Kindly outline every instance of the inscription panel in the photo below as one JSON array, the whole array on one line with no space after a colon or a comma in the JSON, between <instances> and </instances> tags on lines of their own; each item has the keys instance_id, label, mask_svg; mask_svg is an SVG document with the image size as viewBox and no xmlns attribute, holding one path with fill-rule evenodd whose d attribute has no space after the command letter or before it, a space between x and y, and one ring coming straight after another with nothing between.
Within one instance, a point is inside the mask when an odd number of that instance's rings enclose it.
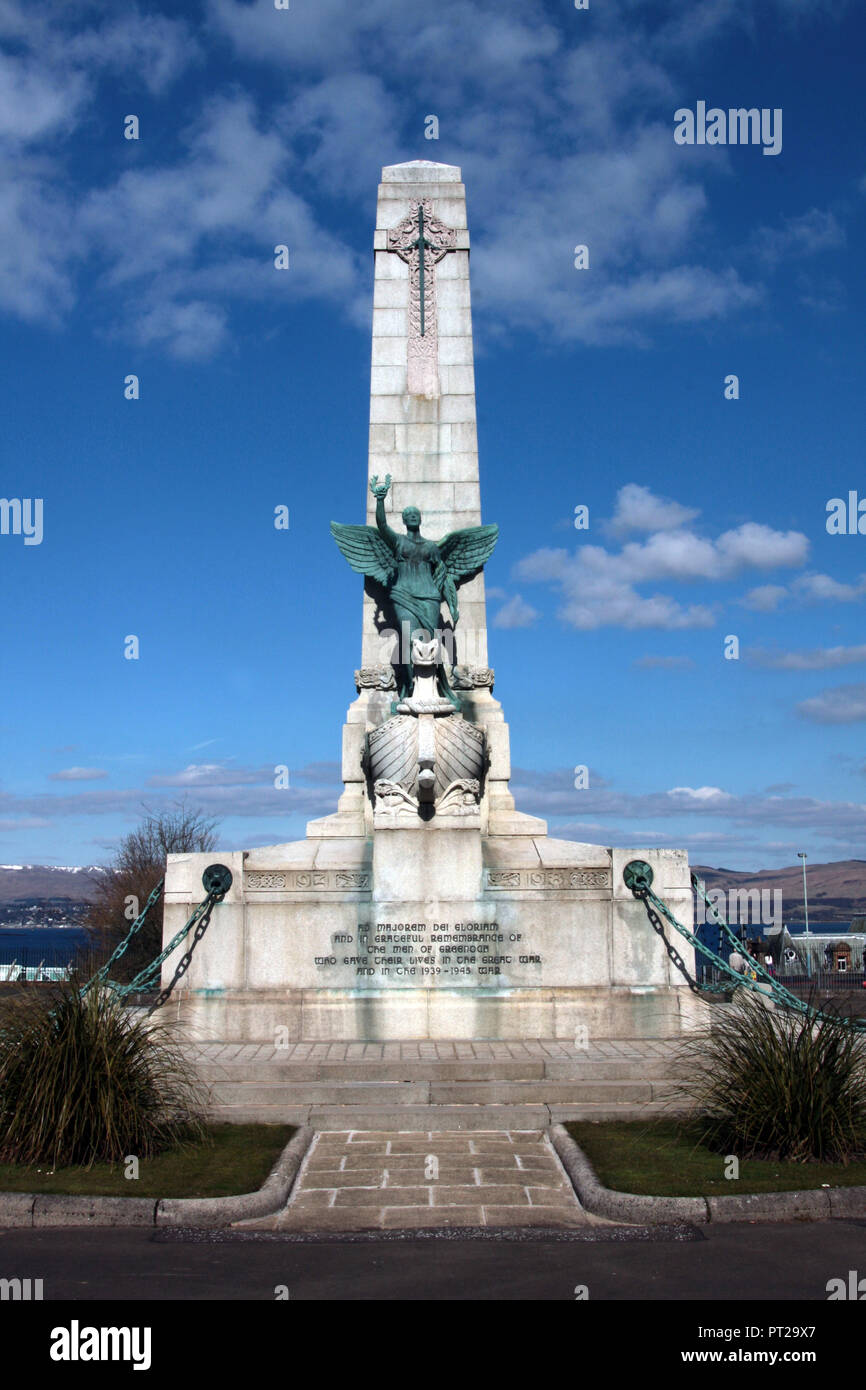
<instances>
[{"instance_id":1,"label":"inscription panel","mask_svg":"<svg viewBox=\"0 0 866 1390\"><path fill-rule=\"evenodd\" d=\"M251 892L262 891L369 891L371 886L371 871L327 870L249 870L244 875L244 889Z\"/></svg>"},{"instance_id":2,"label":"inscription panel","mask_svg":"<svg viewBox=\"0 0 866 1390\"><path fill-rule=\"evenodd\" d=\"M606 868L572 869L486 870L486 886L491 890L514 889L558 890L607 889L611 888L611 871Z\"/></svg>"},{"instance_id":3,"label":"inscription panel","mask_svg":"<svg viewBox=\"0 0 866 1390\"><path fill-rule=\"evenodd\" d=\"M344 981L347 968L356 983L375 980L377 984L414 985L470 985L500 982L516 968L542 967L542 954L526 945L523 932L508 929L495 919L450 922L394 921L359 922L355 932L334 933L329 954L314 957L314 966L326 972L334 971Z\"/></svg>"},{"instance_id":4,"label":"inscription panel","mask_svg":"<svg viewBox=\"0 0 866 1390\"><path fill-rule=\"evenodd\" d=\"M482 874L486 886L478 898L427 898L371 900L371 870L256 869L248 871L245 921L249 958L257 963L249 978L251 988L270 987L272 982L289 981L293 987L356 991L357 995L384 990L437 989L494 993L515 989L599 985L610 980L610 934L613 909L609 866L555 868L489 868ZM646 932L629 936L631 954L644 950Z\"/></svg>"}]
</instances>

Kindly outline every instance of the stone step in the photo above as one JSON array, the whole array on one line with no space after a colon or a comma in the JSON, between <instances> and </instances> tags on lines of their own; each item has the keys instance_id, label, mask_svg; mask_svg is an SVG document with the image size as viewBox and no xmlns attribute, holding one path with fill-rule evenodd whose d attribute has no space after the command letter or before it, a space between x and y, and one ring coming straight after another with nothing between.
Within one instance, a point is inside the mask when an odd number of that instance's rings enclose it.
<instances>
[{"instance_id":1,"label":"stone step","mask_svg":"<svg viewBox=\"0 0 866 1390\"><path fill-rule=\"evenodd\" d=\"M276 1058L246 1062L241 1060L224 1063L209 1061L196 1065L197 1075L209 1082L254 1080L268 1082L276 1080L294 1083L320 1081L382 1083L426 1082L433 1078L454 1081L484 1080L541 1079L544 1075L544 1063L529 1061L492 1062L478 1061L351 1061L305 1062L283 1061Z\"/></svg>"},{"instance_id":2,"label":"stone step","mask_svg":"<svg viewBox=\"0 0 866 1390\"><path fill-rule=\"evenodd\" d=\"M599 1061L587 1062L568 1060L551 1060L545 1063L545 1076L550 1079L604 1081L671 1080L688 1074L688 1069L684 1064L677 1065L669 1058L646 1058L635 1060Z\"/></svg>"},{"instance_id":3,"label":"stone step","mask_svg":"<svg viewBox=\"0 0 866 1390\"><path fill-rule=\"evenodd\" d=\"M261 1081L212 1083L210 1087L212 1102L221 1106L243 1105L288 1106L337 1104L349 1107L356 1105L492 1105L610 1103L636 1103L662 1099L674 1093L668 1081L542 1081L399 1082L378 1084L374 1082L265 1082Z\"/></svg>"},{"instance_id":4,"label":"stone step","mask_svg":"<svg viewBox=\"0 0 866 1390\"><path fill-rule=\"evenodd\" d=\"M554 1118L640 1118L685 1108L685 1101L672 1090L675 1077L687 1075L672 1049L625 1045L622 1056L607 1051L531 1042L511 1056L418 1056L417 1044L366 1045L366 1055L313 1057L256 1044L189 1046L189 1059L209 1089L211 1117L234 1122L279 1122L348 1129L446 1129L450 1126L478 1129L547 1126Z\"/></svg>"},{"instance_id":5,"label":"stone step","mask_svg":"<svg viewBox=\"0 0 866 1390\"><path fill-rule=\"evenodd\" d=\"M277 1105L281 1104L293 1106L331 1104L350 1106L356 1104L397 1106L414 1104L419 1105L430 1104L430 1085L426 1082L385 1083L365 1082L266 1082L258 1080L242 1083L231 1082L210 1084L213 1101L222 1105L249 1104Z\"/></svg>"},{"instance_id":6,"label":"stone step","mask_svg":"<svg viewBox=\"0 0 866 1390\"><path fill-rule=\"evenodd\" d=\"M657 1058L592 1061L511 1059L505 1060L354 1061L285 1061L277 1055L253 1060L231 1059L225 1062L206 1060L196 1062L196 1074L209 1083L257 1081L269 1084L273 1081L297 1083L327 1081L385 1083L435 1080L440 1082L565 1080L586 1081L645 1081L670 1079L678 1073L669 1059Z\"/></svg>"},{"instance_id":7,"label":"stone step","mask_svg":"<svg viewBox=\"0 0 866 1390\"><path fill-rule=\"evenodd\" d=\"M693 1107L681 1098L675 1100L661 1099L634 1104L584 1103L573 1105L553 1105L548 1107L550 1118L548 1124L566 1123L573 1120L621 1121L673 1116L687 1114Z\"/></svg>"},{"instance_id":8,"label":"stone step","mask_svg":"<svg viewBox=\"0 0 866 1390\"><path fill-rule=\"evenodd\" d=\"M305 1124L319 1130L347 1131L360 1129L377 1131L486 1130L510 1129L537 1130L551 1124L548 1108L542 1105L446 1106L415 1105L399 1106L308 1106L276 1107L240 1106L216 1107L209 1115L216 1121L239 1123L274 1123Z\"/></svg>"},{"instance_id":9,"label":"stone step","mask_svg":"<svg viewBox=\"0 0 866 1390\"><path fill-rule=\"evenodd\" d=\"M447 1083L430 1083L430 1104L510 1104L533 1103L551 1104L607 1101L625 1103L654 1100L656 1086L649 1082L637 1081L553 1081L546 1079L539 1081L526 1081ZM658 1082L658 1087L669 1086L668 1082Z\"/></svg>"},{"instance_id":10,"label":"stone step","mask_svg":"<svg viewBox=\"0 0 866 1390\"><path fill-rule=\"evenodd\" d=\"M377 1131L498 1130L533 1130L572 1120L626 1120L662 1117L686 1112L689 1107L661 1101L636 1103L585 1103L569 1105L408 1105L399 1107L371 1106L282 1106L250 1105L216 1106L209 1115L216 1122L311 1125L314 1129L344 1132L361 1129Z\"/></svg>"}]
</instances>

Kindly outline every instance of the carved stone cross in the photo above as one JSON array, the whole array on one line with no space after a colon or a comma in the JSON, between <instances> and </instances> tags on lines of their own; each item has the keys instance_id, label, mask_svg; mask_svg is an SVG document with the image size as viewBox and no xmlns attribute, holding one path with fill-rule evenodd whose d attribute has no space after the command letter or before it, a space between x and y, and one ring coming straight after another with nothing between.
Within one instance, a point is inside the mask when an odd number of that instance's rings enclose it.
<instances>
[{"instance_id":1,"label":"carved stone cross","mask_svg":"<svg viewBox=\"0 0 866 1390\"><path fill-rule=\"evenodd\" d=\"M396 253L409 265L409 305L407 359L409 395L439 396L438 357L438 337L436 307L436 264L450 251L456 249L456 232L433 214L431 199L422 199L412 202L410 213L395 227L388 231L388 250Z\"/></svg>"}]
</instances>

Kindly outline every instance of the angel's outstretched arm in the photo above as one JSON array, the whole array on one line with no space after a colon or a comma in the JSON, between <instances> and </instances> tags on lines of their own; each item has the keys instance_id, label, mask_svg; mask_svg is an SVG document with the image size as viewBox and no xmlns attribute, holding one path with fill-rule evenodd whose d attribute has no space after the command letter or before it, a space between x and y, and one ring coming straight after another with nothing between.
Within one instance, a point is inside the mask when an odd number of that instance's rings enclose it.
<instances>
[{"instance_id":1,"label":"angel's outstretched arm","mask_svg":"<svg viewBox=\"0 0 866 1390\"><path fill-rule=\"evenodd\" d=\"M393 553L397 554L397 549L399 537L387 524L384 502L390 487L391 476L387 474L386 483L378 484L377 477L372 477L370 484L370 490L376 498L376 522L379 533Z\"/></svg>"},{"instance_id":2,"label":"angel's outstretched arm","mask_svg":"<svg viewBox=\"0 0 866 1390\"><path fill-rule=\"evenodd\" d=\"M388 545L392 552L397 553L397 547L399 538L397 533L392 530L387 523L383 497L377 498L376 515L376 522L379 533Z\"/></svg>"}]
</instances>

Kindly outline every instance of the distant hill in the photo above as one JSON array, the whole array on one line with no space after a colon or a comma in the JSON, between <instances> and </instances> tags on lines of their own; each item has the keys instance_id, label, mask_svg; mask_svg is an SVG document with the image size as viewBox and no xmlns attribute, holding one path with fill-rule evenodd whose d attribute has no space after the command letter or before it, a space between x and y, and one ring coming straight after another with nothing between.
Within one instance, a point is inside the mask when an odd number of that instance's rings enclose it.
<instances>
[{"instance_id":1,"label":"distant hill","mask_svg":"<svg viewBox=\"0 0 866 1390\"><path fill-rule=\"evenodd\" d=\"M94 899L96 882L109 871L100 866L58 867L39 865L0 865L0 905L54 902L86 902ZM866 860L849 860L827 863L806 862L810 922L846 921L855 915L866 914ZM803 915L802 865L798 863L789 867L748 872L720 867L693 865L693 869L706 883L708 889L720 888L728 892L731 888L781 890L784 919L799 921Z\"/></svg>"},{"instance_id":2,"label":"distant hill","mask_svg":"<svg viewBox=\"0 0 866 1390\"><path fill-rule=\"evenodd\" d=\"M807 886L810 923L847 921L857 915L866 914L866 860L852 860L815 864L807 860ZM708 890L718 888L728 891L733 888L781 890L784 922L803 920L803 885L802 864L798 862L795 866L746 873L730 869L693 865L692 870L705 881Z\"/></svg>"},{"instance_id":3,"label":"distant hill","mask_svg":"<svg viewBox=\"0 0 866 1390\"><path fill-rule=\"evenodd\" d=\"M108 872L103 866L59 867L37 865L0 865L0 905L19 903L25 904L50 901L85 902L95 899L95 883Z\"/></svg>"}]
</instances>

